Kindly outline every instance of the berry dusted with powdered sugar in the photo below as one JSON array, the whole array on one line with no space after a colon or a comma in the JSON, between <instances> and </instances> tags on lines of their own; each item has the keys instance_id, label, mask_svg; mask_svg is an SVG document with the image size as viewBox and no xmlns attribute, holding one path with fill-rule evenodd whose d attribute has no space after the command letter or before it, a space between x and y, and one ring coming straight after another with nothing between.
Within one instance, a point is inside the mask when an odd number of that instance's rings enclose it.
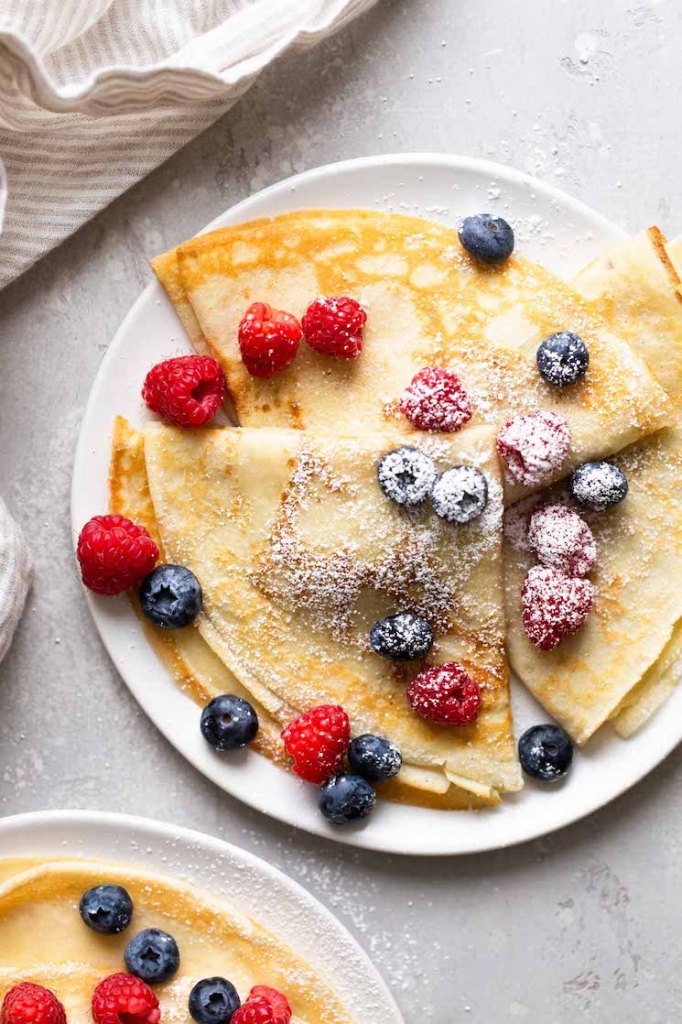
<instances>
[{"instance_id":1,"label":"berry dusted with powdered sugar","mask_svg":"<svg viewBox=\"0 0 682 1024\"><path fill-rule=\"evenodd\" d=\"M333 705L320 705L299 716L282 731L282 737L286 751L293 760L292 770L303 780L316 784L322 784L340 769L350 740L350 722L347 714L343 708Z\"/></svg>"},{"instance_id":2,"label":"berry dusted with powdered sugar","mask_svg":"<svg viewBox=\"0 0 682 1024\"><path fill-rule=\"evenodd\" d=\"M212 420L224 399L226 388L223 370L216 360L207 356L189 355L169 359L157 364L148 372L143 385L142 396L148 407L168 421L181 427L200 427Z\"/></svg>"},{"instance_id":3,"label":"berry dusted with powdered sugar","mask_svg":"<svg viewBox=\"0 0 682 1024\"><path fill-rule=\"evenodd\" d=\"M180 955L176 940L169 934L157 928L149 928L140 932L130 940L124 952L124 960L126 968L130 973L150 985L164 982L176 974L180 965Z\"/></svg>"},{"instance_id":4,"label":"berry dusted with powdered sugar","mask_svg":"<svg viewBox=\"0 0 682 1024\"><path fill-rule=\"evenodd\" d=\"M293 361L297 353L302 333L301 324L292 314L274 309L265 303L256 302L249 307L239 325L238 332L238 342L243 363L248 373L258 378L267 379L279 373Z\"/></svg>"},{"instance_id":5,"label":"berry dusted with powdered sugar","mask_svg":"<svg viewBox=\"0 0 682 1024\"><path fill-rule=\"evenodd\" d=\"M462 665L456 662L451 662L429 668L414 678L407 689L407 699L413 711L429 721L443 725L463 726L473 724L479 715L481 703L481 692L479 684L471 678Z\"/></svg>"},{"instance_id":6,"label":"berry dusted with powdered sugar","mask_svg":"<svg viewBox=\"0 0 682 1024\"><path fill-rule=\"evenodd\" d=\"M380 782L388 780L398 774L402 764L402 759L399 749L390 741L384 737L368 734L364 734L353 739L348 747L348 760L352 771L371 782Z\"/></svg>"},{"instance_id":7,"label":"berry dusted with powdered sugar","mask_svg":"<svg viewBox=\"0 0 682 1024\"><path fill-rule=\"evenodd\" d=\"M191 1017L199 1024L230 1024L234 1014L241 1004L240 998L233 984L225 978L219 976L202 979L193 986L188 999L188 1007Z\"/></svg>"},{"instance_id":8,"label":"berry dusted with powdered sugar","mask_svg":"<svg viewBox=\"0 0 682 1024\"><path fill-rule=\"evenodd\" d=\"M131 922L133 914L133 904L130 896L124 887L114 884L101 884L86 891L81 898L79 905L79 912L82 919L87 926L98 933L110 935L119 934L128 928Z\"/></svg>"},{"instance_id":9,"label":"berry dusted with powdered sugar","mask_svg":"<svg viewBox=\"0 0 682 1024\"><path fill-rule=\"evenodd\" d=\"M464 525L479 517L486 507L488 496L487 482L483 473L472 466L455 466L442 473L434 485L431 494L432 506L437 515L448 522L460 525Z\"/></svg>"},{"instance_id":10,"label":"berry dusted with powdered sugar","mask_svg":"<svg viewBox=\"0 0 682 1024\"><path fill-rule=\"evenodd\" d=\"M430 651L434 641L433 631L427 620L410 612L403 612L377 621L370 631L370 644L376 653L393 660L410 660L425 656Z\"/></svg>"},{"instance_id":11,"label":"berry dusted with powdered sugar","mask_svg":"<svg viewBox=\"0 0 682 1024\"><path fill-rule=\"evenodd\" d=\"M256 711L248 701L237 695L222 694L215 697L205 706L201 714L200 727L203 737L210 745L219 750L226 751L241 748L252 742L259 730L259 721Z\"/></svg>"},{"instance_id":12,"label":"berry dusted with powdered sugar","mask_svg":"<svg viewBox=\"0 0 682 1024\"><path fill-rule=\"evenodd\" d=\"M337 776L327 781L322 788L319 800L319 808L323 816L331 823L337 825L342 825L363 819L369 815L374 808L376 797L374 789L366 779L354 774L346 773Z\"/></svg>"},{"instance_id":13,"label":"berry dusted with powdered sugar","mask_svg":"<svg viewBox=\"0 0 682 1024\"><path fill-rule=\"evenodd\" d=\"M317 298L309 305L301 321L303 333L308 344L314 349L323 354L345 359L356 359L362 351L362 331L367 319L367 313L356 300L345 296Z\"/></svg>"},{"instance_id":14,"label":"berry dusted with powdered sugar","mask_svg":"<svg viewBox=\"0 0 682 1024\"><path fill-rule=\"evenodd\" d=\"M542 724L530 728L523 733L518 742L519 759L524 772L532 777L545 781L555 781L561 778L568 772L573 760L573 745L570 737L564 729L552 724Z\"/></svg>"},{"instance_id":15,"label":"berry dusted with powdered sugar","mask_svg":"<svg viewBox=\"0 0 682 1024\"><path fill-rule=\"evenodd\" d=\"M399 406L401 411L412 424L420 430L436 432L453 432L459 430L471 419L473 412L470 400L460 380L457 375L445 369L428 367L418 372L400 398Z\"/></svg>"},{"instance_id":16,"label":"berry dusted with powdered sugar","mask_svg":"<svg viewBox=\"0 0 682 1024\"><path fill-rule=\"evenodd\" d=\"M605 461L584 463L575 470L569 482L569 491L576 502L586 509L597 512L605 511L614 507L624 500L628 492L628 481L624 473L616 466Z\"/></svg>"},{"instance_id":17,"label":"berry dusted with powdered sugar","mask_svg":"<svg viewBox=\"0 0 682 1024\"><path fill-rule=\"evenodd\" d=\"M0 1008L0 1024L66 1024L67 1019L64 1007L51 990L32 982L23 982L7 990Z\"/></svg>"},{"instance_id":18,"label":"berry dusted with powdered sugar","mask_svg":"<svg viewBox=\"0 0 682 1024\"><path fill-rule=\"evenodd\" d=\"M592 609L595 598L595 588L589 580L565 575L551 568L539 566L530 569L524 582L521 595L523 625L529 639L533 645L544 651L551 651L564 639L578 632L584 625Z\"/></svg>"},{"instance_id":19,"label":"berry dusted with powdered sugar","mask_svg":"<svg viewBox=\"0 0 682 1024\"><path fill-rule=\"evenodd\" d=\"M380 488L386 496L397 504L412 507L421 504L430 493L437 476L437 471L433 460L425 453L414 447L405 446L389 452L382 457L378 464L377 475Z\"/></svg>"},{"instance_id":20,"label":"berry dusted with powdered sugar","mask_svg":"<svg viewBox=\"0 0 682 1024\"><path fill-rule=\"evenodd\" d=\"M92 1016L95 1024L158 1024L161 1018L158 1000L151 988L143 981L132 974L120 972L106 978L98 984L92 996L91 1007Z\"/></svg>"},{"instance_id":21,"label":"berry dusted with powdered sugar","mask_svg":"<svg viewBox=\"0 0 682 1024\"><path fill-rule=\"evenodd\" d=\"M547 337L539 346L536 355L536 362L540 375L545 382L555 387L561 388L572 385L585 376L589 363L589 351L583 340L575 332L563 331Z\"/></svg>"},{"instance_id":22,"label":"berry dusted with powdered sugar","mask_svg":"<svg viewBox=\"0 0 682 1024\"><path fill-rule=\"evenodd\" d=\"M498 451L512 476L520 483L526 486L538 486L549 481L560 468L569 450L571 437L568 424L562 416L554 412L543 410L538 412L521 415L508 422L498 435L497 442Z\"/></svg>"},{"instance_id":23,"label":"berry dusted with powdered sugar","mask_svg":"<svg viewBox=\"0 0 682 1024\"><path fill-rule=\"evenodd\" d=\"M528 532L528 540L539 561L543 566L554 569L569 576L585 576L595 567L597 559L597 547L591 529L576 512L562 505L550 505L537 509L531 516Z\"/></svg>"},{"instance_id":24,"label":"berry dusted with powdered sugar","mask_svg":"<svg viewBox=\"0 0 682 1024\"><path fill-rule=\"evenodd\" d=\"M473 257L487 264L494 265L501 263L509 258L514 248L514 232L510 225L503 218L484 213L466 217L463 221L459 230L459 238L462 245Z\"/></svg>"},{"instance_id":25,"label":"berry dusted with powdered sugar","mask_svg":"<svg viewBox=\"0 0 682 1024\"><path fill-rule=\"evenodd\" d=\"M235 1013L231 1020L231 1024L289 1024L292 1016L292 1011L288 1001L284 995L277 990L268 986L256 985L251 990L245 1002Z\"/></svg>"}]
</instances>

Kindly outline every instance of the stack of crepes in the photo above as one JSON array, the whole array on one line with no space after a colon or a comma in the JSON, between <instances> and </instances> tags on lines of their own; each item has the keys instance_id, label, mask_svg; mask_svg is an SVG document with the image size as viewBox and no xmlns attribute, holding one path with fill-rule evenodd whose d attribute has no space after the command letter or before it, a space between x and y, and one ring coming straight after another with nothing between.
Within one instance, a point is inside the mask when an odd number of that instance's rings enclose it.
<instances>
[{"instance_id":1,"label":"stack of crepes","mask_svg":"<svg viewBox=\"0 0 682 1024\"><path fill-rule=\"evenodd\" d=\"M522 786L510 715L508 662L546 709L581 744L608 721L625 737L647 720L677 683L682 639L682 544L682 295L675 267L682 268L682 246L667 245L657 228L629 240L583 270L571 284L515 254L502 267L482 267L463 250L455 231L414 217L346 210L300 212L211 232L152 261L194 349L221 362L238 427L184 430L153 423L140 433L121 419L116 424L112 474L112 509L145 524L159 543L165 560L189 566L202 583L205 605L195 627L152 639L179 681L200 703L219 692L246 694L260 713L259 751L277 760L282 754L279 732L297 713L324 702L343 704L355 731L383 734L399 745L404 768L383 790L389 798L441 808L485 807ZM599 547L596 606L585 628L548 653L531 646L522 627L520 589L531 559L518 524L539 497L503 474L494 443L499 427L516 415L541 409L557 410L570 425L571 447L554 487L582 462L613 457L626 471L631 489L625 503L591 522ZM317 295L349 295L367 310L362 355L353 361L330 358L303 344L293 364L269 381L251 377L240 360L238 322L254 300L300 315ZM482 688L482 710L474 725L447 728L418 718L405 702L404 687L425 663L395 665L371 651L367 636L373 621L407 607L419 610L434 626L437 640L427 664L459 661ZM429 453L440 470L460 463L485 471L490 499L481 518L459 528L437 518L429 508L407 512L386 499L376 484L379 457L406 442ZM399 411L399 396L423 367L447 367L460 377L476 411L468 426L453 435L418 432ZM563 390L552 389L539 377L534 359L540 340L561 329L577 332L590 348L590 367L584 381ZM513 526L504 540L504 505Z\"/></svg>"}]
</instances>

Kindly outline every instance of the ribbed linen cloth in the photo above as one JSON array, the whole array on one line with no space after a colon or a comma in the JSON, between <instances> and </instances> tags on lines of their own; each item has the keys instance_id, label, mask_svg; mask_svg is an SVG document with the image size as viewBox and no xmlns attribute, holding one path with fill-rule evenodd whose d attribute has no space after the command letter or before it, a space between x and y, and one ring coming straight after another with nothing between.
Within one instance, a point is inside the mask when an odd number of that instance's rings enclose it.
<instances>
[{"instance_id":1,"label":"ribbed linen cloth","mask_svg":"<svg viewBox=\"0 0 682 1024\"><path fill-rule=\"evenodd\" d=\"M4 502L0 498L0 662L6 653L22 612L32 577L32 564L22 532L9 514Z\"/></svg>"},{"instance_id":2,"label":"ribbed linen cloth","mask_svg":"<svg viewBox=\"0 0 682 1024\"><path fill-rule=\"evenodd\" d=\"M5 208L4 230L0 239L0 288L214 121L234 103L267 65L288 48L311 48L373 5L377 0L0 0L0 159L0 218Z\"/></svg>"}]
</instances>

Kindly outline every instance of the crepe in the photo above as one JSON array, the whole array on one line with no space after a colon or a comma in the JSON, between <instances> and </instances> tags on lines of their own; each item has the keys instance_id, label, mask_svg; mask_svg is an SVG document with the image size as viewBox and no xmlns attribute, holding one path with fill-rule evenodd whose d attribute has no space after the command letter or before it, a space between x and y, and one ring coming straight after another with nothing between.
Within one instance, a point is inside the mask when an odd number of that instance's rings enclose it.
<instances>
[{"instance_id":1,"label":"crepe","mask_svg":"<svg viewBox=\"0 0 682 1024\"><path fill-rule=\"evenodd\" d=\"M91 1024L90 1002L96 985L109 975L123 970L123 952L129 940L144 928L157 927L170 933L179 945L181 960L179 971L171 981L155 988L163 1020L191 1024L187 1003L190 990L199 979L215 976L227 977L244 999L254 984L271 985L286 994L294 1014L291 1024L352 1024L353 1019L334 994L329 979L324 978L261 925L235 911L228 904L177 881L131 867L108 863L73 860L0 860L0 1001L9 988L22 981L32 981L50 988L63 1003L69 1024ZM122 935L101 936L83 924L78 912L79 899L88 888L105 882L123 885L134 901L133 923Z\"/></svg>"},{"instance_id":2,"label":"crepe","mask_svg":"<svg viewBox=\"0 0 682 1024\"><path fill-rule=\"evenodd\" d=\"M426 507L409 513L388 500L377 487L376 467L380 457L395 445L383 435L343 438L290 430L223 429L189 432L155 424L145 431L146 466L156 519L167 558L189 567L201 581L205 603L197 627L211 648L268 713L282 724L318 703L339 703L348 710L354 734L369 732L387 735L403 754L402 787L429 792L431 806L462 806L462 791L483 801L496 801L500 792L519 789L521 780L511 729L501 573L501 487L492 430L472 427L457 437L417 438L416 443L431 454L440 469L457 464L476 465L488 477L489 503L482 516L464 528L447 524ZM417 609L429 619L438 639L428 659L437 664L458 660L482 686L482 710L476 723L467 727L436 726L413 714L404 697L406 685L425 663L393 663L372 652L368 640L370 628L379 618L406 608Z\"/></svg>"},{"instance_id":3,"label":"crepe","mask_svg":"<svg viewBox=\"0 0 682 1024\"><path fill-rule=\"evenodd\" d=\"M631 345L639 350L672 396L677 424L628 448L612 460L628 476L629 492L625 502L609 512L585 516L595 536L599 552L598 565L592 577L598 590L595 609L583 630L548 653L539 651L529 643L521 623L520 589L526 573L535 560L524 542L524 525L535 501L509 510L507 540L505 544L508 644L511 665L529 689L580 744L585 742L610 716L622 736L632 735L655 711L679 682L682 657L682 492L682 297L679 278L666 252L661 234L653 229L610 250L579 274L575 285L607 310ZM565 490L559 489L544 496L542 500L568 502Z\"/></svg>"},{"instance_id":4,"label":"crepe","mask_svg":"<svg viewBox=\"0 0 682 1024\"><path fill-rule=\"evenodd\" d=\"M360 211L302 211L211 233L190 241L152 262L196 347L209 350L223 367L239 421L243 426L280 426L346 433L387 431L414 433L410 424L399 412L398 399L417 371L428 365L448 367L459 374L475 405L475 422L497 426L521 413L549 407L565 416L572 432L571 452L555 477L563 476L573 464L612 453L669 423L673 414L667 397L643 362L616 333L607 312L586 303L564 283L543 268L514 255L502 268L481 267L464 252L454 231L417 218ZM238 354L237 327L249 304L259 299L300 316L317 294L347 294L359 300L368 312L362 355L355 362L330 358L302 343L293 365L267 382L248 375ZM590 346L591 362L587 379L562 393L541 382L535 364L536 345L547 335L566 328L578 332ZM511 479L505 482L509 501L529 491Z\"/></svg>"}]
</instances>

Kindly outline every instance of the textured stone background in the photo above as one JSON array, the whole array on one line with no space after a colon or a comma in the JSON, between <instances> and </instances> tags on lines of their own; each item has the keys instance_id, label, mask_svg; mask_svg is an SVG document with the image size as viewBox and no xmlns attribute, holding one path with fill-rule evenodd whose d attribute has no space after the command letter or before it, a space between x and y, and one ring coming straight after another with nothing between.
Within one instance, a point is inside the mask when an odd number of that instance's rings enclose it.
<instances>
[{"instance_id":1,"label":"textured stone background","mask_svg":"<svg viewBox=\"0 0 682 1024\"><path fill-rule=\"evenodd\" d=\"M682 846L682 752L677 752L637 788L597 815L547 840L496 854L430 862L353 852L295 832L261 817L215 789L178 756L140 712L100 646L71 566L68 504L72 459L81 416L100 359L123 316L149 279L147 257L186 237L235 201L293 172L354 155L426 149L483 156L530 171L561 186L632 230L656 220L671 234L682 230L682 179L680 175L680 63L682 4L674 0L385 0L375 10L334 40L297 61L283 61L227 116L0 295L0 488L31 537L38 575L23 624L0 674L0 813L47 808L96 808L144 814L209 831L250 849L287 871L332 907L371 953L397 996L409 1024L508 1021L668 1022L678 1020L682 994L679 881Z\"/></svg>"}]
</instances>

